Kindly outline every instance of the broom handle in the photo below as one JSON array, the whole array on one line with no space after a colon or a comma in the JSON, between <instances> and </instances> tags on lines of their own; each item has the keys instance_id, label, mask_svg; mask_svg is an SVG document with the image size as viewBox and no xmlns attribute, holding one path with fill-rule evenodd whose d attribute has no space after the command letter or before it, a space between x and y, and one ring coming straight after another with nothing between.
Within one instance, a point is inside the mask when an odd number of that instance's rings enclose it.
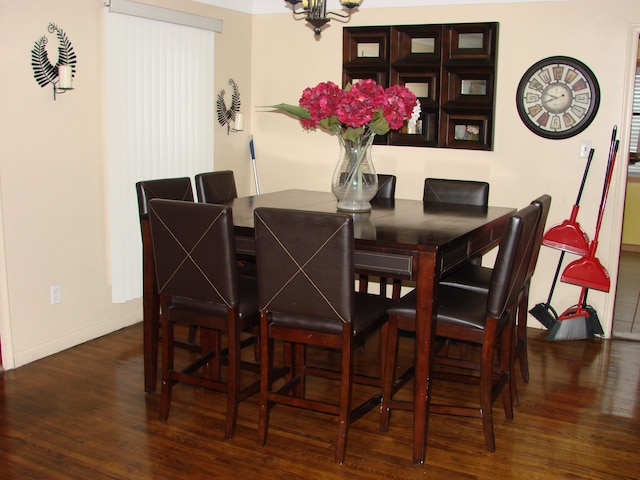
<instances>
[{"instance_id":1,"label":"broom handle","mask_svg":"<svg viewBox=\"0 0 640 480\"><path fill-rule=\"evenodd\" d=\"M597 241L604 213L606 202L611 181L616 158L619 145L619 140L615 140L611 156L608 162L605 183L603 190L597 221L596 229L594 238L594 242L597 246Z\"/></svg>"},{"instance_id":2,"label":"broom handle","mask_svg":"<svg viewBox=\"0 0 640 480\"><path fill-rule=\"evenodd\" d=\"M595 149L590 149L586 166L583 175L575 204L575 205L579 205L583 190L586 182L587 176L594 154Z\"/></svg>"},{"instance_id":3,"label":"broom handle","mask_svg":"<svg viewBox=\"0 0 640 480\"><path fill-rule=\"evenodd\" d=\"M553 293L560 273L564 255L566 251L562 250L560 255L559 260L552 283L549 294L547 302L547 305L550 305Z\"/></svg>"}]
</instances>

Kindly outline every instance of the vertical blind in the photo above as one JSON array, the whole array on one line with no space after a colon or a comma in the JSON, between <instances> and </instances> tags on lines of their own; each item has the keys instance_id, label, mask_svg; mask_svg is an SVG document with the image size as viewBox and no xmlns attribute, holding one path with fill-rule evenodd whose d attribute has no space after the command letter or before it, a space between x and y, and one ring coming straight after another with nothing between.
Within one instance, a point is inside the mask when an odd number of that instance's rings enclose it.
<instances>
[{"instance_id":1,"label":"vertical blind","mask_svg":"<svg viewBox=\"0 0 640 480\"><path fill-rule=\"evenodd\" d=\"M632 153L638 153L638 143L640 135L640 66L636 71L633 100L631 128L630 151Z\"/></svg>"},{"instance_id":2,"label":"vertical blind","mask_svg":"<svg viewBox=\"0 0 640 480\"><path fill-rule=\"evenodd\" d=\"M112 285L112 301L119 303L142 297L142 260L140 229L135 182L142 180L193 175L213 168L213 139L214 121L213 64L214 40L212 31L108 12L105 16L107 182L110 262Z\"/></svg>"}]
</instances>

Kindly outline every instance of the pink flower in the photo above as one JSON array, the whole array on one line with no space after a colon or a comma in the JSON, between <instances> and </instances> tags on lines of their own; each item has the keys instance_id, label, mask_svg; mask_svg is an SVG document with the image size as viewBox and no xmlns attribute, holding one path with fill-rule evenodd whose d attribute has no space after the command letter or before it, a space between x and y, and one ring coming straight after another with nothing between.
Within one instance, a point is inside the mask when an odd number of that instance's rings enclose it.
<instances>
[{"instance_id":1,"label":"pink flower","mask_svg":"<svg viewBox=\"0 0 640 480\"><path fill-rule=\"evenodd\" d=\"M401 128L405 119L411 117L414 108L417 100L416 96L409 90L398 85L395 85L385 90L386 99L383 109L383 114L389 125L390 129L396 130Z\"/></svg>"},{"instance_id":2,"label":"pink flower","mask_svg":"<svg viewBox=\"0 0 640 480\"><path fill-rule=\"evenodd\" d=\"M279 107L299 117L303 126L308 129L318 126L330 132L353 137L370 131L376 134L385 134L389 129L398 130L403 126L405 120L411 118L414 108L417 104L416 96L404 86L396 85L385 89L371 79L363 79L344 91L332 82L322 82L311 88L307 88L303 91L298 107L281 103Z\"/></svg>"},{"instance_id":3,"label":"pink flower","mask_svg":"<svg viewBox=\"0 0 640 480\"><path fill-rule=\"evenodd\" d=\"M334 82L319 83L314 89L308 88L304 90L299 102L299 105L308 109L311 119L309 120L301 119L301 123L307 128L312 128L316 126L320 120L336 115L338 106L342 99L344 93Z\"/></svg>"},{"instance_id":4,"label":"pink flower","mask_svg":"<svg viewBox=\"0 0 640 480\"><path fill-rule=\"evenodd\" d=\"M363 127L370 122L374 114L377 109L383 108L385 100L384 89L371 79L367 79L357 83L344 95L343 100L338 107L338 120L345 125L355 128Z\"/></svg>"}]
</instances>

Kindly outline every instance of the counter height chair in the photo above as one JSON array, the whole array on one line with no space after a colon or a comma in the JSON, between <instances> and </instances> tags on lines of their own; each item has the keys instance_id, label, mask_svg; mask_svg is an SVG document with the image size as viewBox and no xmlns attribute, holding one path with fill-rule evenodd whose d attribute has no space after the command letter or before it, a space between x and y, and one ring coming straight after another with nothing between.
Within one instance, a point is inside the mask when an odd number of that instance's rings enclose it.
<instances>
[{"instance_id":1,"label":"counter height chair","mask_svg":"<svg viewBox=\"0 0 640 480\"><path fill-rule=\"evenodd\" d=\"M141 181L136 183L142 243L143 269L143 323L144 373L145 391L153 394L156 390L156 384L160 319L160 304L157 286L149 221L149 203L151 199L158 198L188 201L194 202L192 184L189 177L179 177ZM199 348L195 343L195 331L191 328L185 347L191 349Z\"/></svg>"},{"instance_id":2,"label":"counter height chair","mask_svg":"<svg viewBox=\"0 0 640 480\"><path fill-rule=\"evenodd\" d=\"M198 201L202 203L223 203L237 198L237 193L234 172L230 170L225 170L221 171L215 171L202 173L195 175L195 184Z\"/></svg>"},{"instance_id":3,"label":"counter height chair","mask_svg":"<svg viewBox=\"0 0 640 480\"><path fill-rule=\"evenodd\" d=\"M377 174L378 180L378 189L376 194L372 201L373 203L377 200L386 201L395 199L396 180L396 176L388 174ZM358 292L367 292L370 278L368 274L360 273L359 277ZM392 294L392 298L398 299L400 295L401 279L393 279L392 283L393 287ZM389 279L384 277L379 277L380 295L387 296L387 287Z\"/></svg>"},{"instance_id":4,"label":"counter height chair","mask_svg":"<svg viewBox=\"0 0 640 480\"><path fill-rule=\"evenodd\" d=\"M231 208L227 206L155 199L150 202L150 221L162 315L162 381L159 419L167 420L174 385L180 382L226 393L227 400L226 419L224 438L229 439L234 436L239 403L259 391L258 366L241 361L241 334L259 323L257 285L256 279L239 275L236 257L234 231ZM201 355L181 370L175 369L175 350L174 329L176 324L200 326L202 349ZM256 381L241 389L241 367L255 371ZM222 358L220 340L222 333L228 336L228 357ZM220 366L223 362L228 365L226 381L220 376Z\"/></svg>"},{"instance_id":5,"label":"counter height chair","mask_svg":"<svg viewBox=\"0 0 640 480\"><path fill-rule=\"evenodd\" d=\"M334 459L336 463L343 463L350 424L368 411L379 406L379 394L352 410L352 383L361 383L376 387L379 393L380 379L353 374L354 353L367 337L378 330L387 319L386 310L392 301L378 295L355 292L353 279L354 265L354 236L353 217L347 214L311 212L284 209L256 208L255 213L256 255L258 272L261 348L261 376L258 444L266 444L270 411L276 403L317 411L338 416L338 429ZM310 374L339 381L340 391L333 403L308 396L305 386ZM279 340L290 347L285 359L289 363L291 372L285 384L275 389L272 375L274 340ZM341 356L339 371L307 363L307 345L338 350Z\"/></svg>"},{"instance_id":6,"label":"counter height chair","mask_svg":"<svg viewBox=\"0 0 640 480\"><path fill-rule=\"evenodd\" d=\"M518 305L516 335L513 358L514 363L518 360L523 381L528 382L529 378L527 347L527 330L528 302L531 279L535 270L551 202L551 196L544 194L533 200L532 203L540 208L540 218L537 225L530 259ZM493 268L471 264L467 264L442 280L440 285L451 286L476 291L482 294L488 293L493 272ZM517 393L515 389L515 375L511 377L513 401L517 404Z\"/></svg>"},{"instance_id":7,"label":"counter height chair","mask_svg":"<svg viewBox=\"0 0 640 480\"><path fill-rule=\"evenodd\" d=\"M540 208L532 203L518 212L509 221L500 243L489 290L486 294L471 290L444 285L439 287L438 306L434 319L436 336L480 345L482 349L479 365L466 358L445 357L436 359L432 378L461 383L479 385L479 407L431 404L430 412L451 415L478 417L482 419L486 447L490 452L495 450L492 407L494 400L501 395L505 414L508 419L513 418L513 407L509 382L512 364L513 342L513 332L519 297L526 278L535 231L540 215ZM412 291L389 309L386 340L381 411L381 431L388 430L390 413L392 408L413 409L413 404L393 401L398 337L398 329L415 331L416 305L416 293Z\"/></svg>"}]
</instances>

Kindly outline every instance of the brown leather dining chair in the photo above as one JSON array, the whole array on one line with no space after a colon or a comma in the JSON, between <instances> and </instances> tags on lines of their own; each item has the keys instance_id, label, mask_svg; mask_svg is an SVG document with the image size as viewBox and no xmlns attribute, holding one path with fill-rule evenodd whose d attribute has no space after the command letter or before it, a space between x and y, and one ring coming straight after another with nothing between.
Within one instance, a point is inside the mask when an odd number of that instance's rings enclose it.
<instances>
[{"instance_id":1,"label":"brown leather dining chair","mask_svg":"<svg viewBox=\"0 0 640 480\"><path fill-rule=\"evenodd\" d=\"M515 343L513 356L514 364L518 361L523 381L529 382L529 375L527 345L527 323L530 283L536 266L551 202L551 197L545 194L538 197L531 202L540 208L540 218L537 225L530 259L518 305ZM492 268L478 265L468 264L441 280L440 284L444 285L473 290L482 294L488 293L493 272ZM515 375L512 375L511 380L513 400L517 405L517 393L515 387Z\"/></svg>"},{"instance_id":2,"label":"brown leather dining chair","mask_svg":"<svg viewBox=\"0 0 640 480\"><path fill-rule=\"evenodd\" d=\"M392 200L395 199L396 179L396 175L384 174L377 174L378 180L378 190L371 202ZM359 282L358 287L359 292L367 292L370 278L368 274L360 273L358 277ZM387 296L387 287L389 279L384 277L379 277L380 295ZM393 279L393 289L392 298L398 299L399 297L401 282L399 279Z\"/></svg>"},{"instance_id":3,"label":"brown leather dining chair","mask_svg":"<svg viewBox=\"0 0 640 480\"><path fill-rule=\"evenodd\" d=\"M426 178L424 183L423 202L448 203L482 206L488 206L489 186L488 182L465 180L434 178Z\"/></svg>"},{"instance_id":4,"label":"brown leather dining chair","mask_svg":"<svg viewBox=\"0 0 640 480\"><path fill-rule=\"evenodd\" d=\"M202 203L223 203L237 198L237 193L234 172L230 170L223 170L219 171L214 171L197 174L195 177L195 184L198 201Z\"/></svg>"},{"instance_id":5,"label":"brown leather dining chair","mask_svg":"<svg viewBox=\"0 0 640 480\"><path fill-rule=\"evenodd\" d=\"M480 345L482 350L478 363L466 358L456 358L449 356L437 358L432 378L479 386L479 406L444 404L431 404L430 413L481 418L487 450L495 451L492 404L501 395L506 418L513 419L513 407L509 382L512 364L513 334L519 296L526 278L535 231L540 214L540 207L532 204L517 212L509 221L500 243L488 294L442 284L439 288L437 313L434 318L437 337ZM411 409L407 403L393 401L398 339L398 329L415 330L416 304L416 295L414 290L389 309L389 319L387 325L380 428L387 432L391 408Z\"/></svg>"},{"instance_id":6,"label":"brown leather dining chair","mask_svg":"<svg viewBox=\"0 0 640 480\"><path fill-rule=\"evenodd\" d=\"M368 411L379 406L379 394L354 409L351 404L353 383L363 383L379 388L381 380L354 374L354 352L370 335L379 330L386 320L386 310L392 301L378 295L355 292L354 277L354 236L353 217L347 214L308 212L284 209L255 208L255 228L260 314L261 360L261 376L258 444L266 443L271 408L277 403L339 416L334 460L341 465L344 461L348 431L351 423ZM291 347L285 358L291 369L286 384L274 389L272 375L274 360L273 352L276 339ZM310 395L306 387L310 376L316 375L339 382L339 390L333 403ZM306 355L308 346L340 351L339 370L331 369L331 365L310 364Z\"/></svg>"},{"instance_id":7,"label":"brown leather dining chair","mask_svg":"<svg viewBox=\"0 0 640 480\"><path fill-rule=\"evenodd\" d=\"M236 258L234 232L231 208L227 206L168 200L155 199L150 202L149 214L162 316L162 381L159 419L168 419L173 387L179 382L226 393L226 420L224 439L230 439L234 436L240 402L259 391L258 366L241 361L241 335L259 323L257 285L255 278L239 275ZM189 364L178 370L175 365L175 328L177 324L200 327L202 354L195 359L183 360ZM256 381L241 389L241 367L255 371ZM223 357L220 343L222 334L227 336L227 355ZM221 365L228 365L226 379L221 376Z\"/></svg>"},{"instance_id":8,"label":"brown leather dining chair","mask_svg":"<svg viewBox=\"0 0 640 480\"><path fill-rule=\"evenodd\" d=\"M157 288L156 276L149 222L149 203L151 199L159 198L189 201L194 201L191 179L187 177L179 177L140 181L136 185L141 230L143 265L143 317L144 373L145 391L153 394L156 390L160 317L160 303ZM183 345L187 348L198 349L195 343L195 331L191 329L188 341Z\"/></svg>"}]
</instances>

